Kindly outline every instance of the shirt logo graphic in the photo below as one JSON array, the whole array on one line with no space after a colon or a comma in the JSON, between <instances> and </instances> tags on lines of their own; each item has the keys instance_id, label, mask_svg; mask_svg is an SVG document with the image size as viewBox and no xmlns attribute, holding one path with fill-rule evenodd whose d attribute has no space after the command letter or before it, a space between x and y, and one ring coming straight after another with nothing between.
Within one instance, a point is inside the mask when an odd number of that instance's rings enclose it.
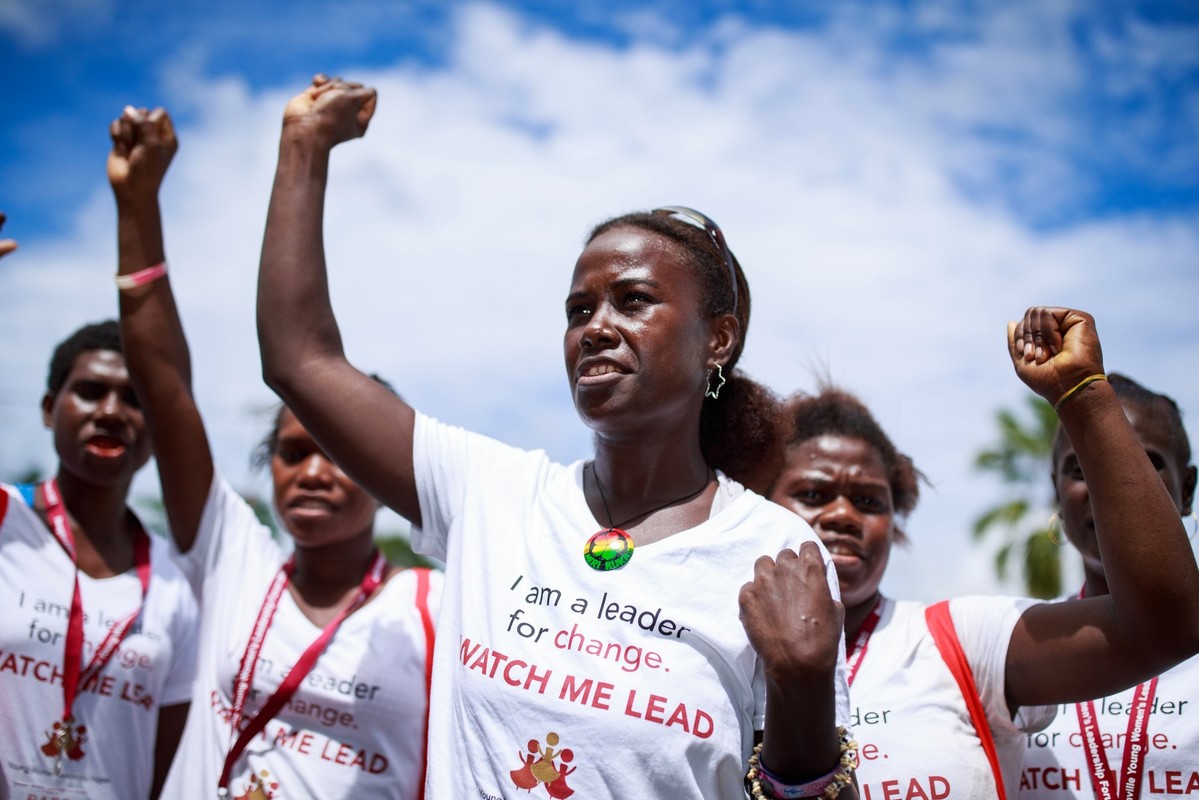
<instances>
[{"instance_id":1,"label":"shirt logo graphic","mask_svg":"<svg viewBox=\"0 0 1199 800\"><path fill-rule=\"evenodd\" d=\"M517 753L523 764L520 768L510 772L514 785L531 793L538 785L543 785L549 797L563 800L574 794L574 790L568 786L566 780L567 776L576 771L578 767L570 767L566 765L574 759L574 753L570 748L556 749L560 740L557 733L550 732L545 735L546 746L542 748L539 739L529 739L526 753Z\"/></svg>"}]
</instances>

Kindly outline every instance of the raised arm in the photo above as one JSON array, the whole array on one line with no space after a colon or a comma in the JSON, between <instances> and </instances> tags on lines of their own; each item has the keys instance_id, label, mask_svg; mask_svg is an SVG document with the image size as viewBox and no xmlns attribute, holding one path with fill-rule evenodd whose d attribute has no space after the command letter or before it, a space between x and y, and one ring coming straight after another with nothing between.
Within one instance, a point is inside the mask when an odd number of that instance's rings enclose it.
<instances>
[{"instance_id":1,"label":"raised arm","mask_svg":"<svg viewBox=\"0 0 1199 800\"><path fill-rule=\"evenodd\" d=\"M1009 352L1018 375L1031 389L1058 407L1059 418L1074 448L1088 488L1098 542L1111 594L1074 602L1036 605L1024 612L1013 633L1008 653L1006 687L1009 707L1067 702L1108 695L1162 672L1199 651L1199 574L1176 508L1107 380L1094 380L1066 396L1088 378L1104 373L1101 350L1093 319L1084 312L1060 308L1032 308L1019 323L1009 324Z\"/></svg>"},{"instance_id":2,"label":"raised arm","mask_svg":"<svg viewBox=\"0 0 1199 800\"><path fill-rule=\"evenodd\" d=\"M179 549L186 552L193 544L213 474L213 462L204 426L192 395L190 356L168 277L162 277L119 290L120 324L127 366L151 433L170 531ZM107 168L116 201L118 216L118 276L147 276L144 270L166 263L158 192L178 145L171 120L163 109L148 110L129 107L109 126L113 144Z\"/></svg>"},{"instance_id":3,"label":"raised arm","mask_svg":"<svg viewBox=\"0 0 1199 800\"><path fill-rule=\"evenodd\" d=\"M414 411L403 401L347 361L330 303L325 265L322 224L330 152L335 145L363 135L375 109L375 90L318 75L311 86L291 100L285 109L277 170L269 207L259 275L258 326L264 377L333 460L375 497L417 525L421 524L412 463Z\"/></svg>"}]
</instances>

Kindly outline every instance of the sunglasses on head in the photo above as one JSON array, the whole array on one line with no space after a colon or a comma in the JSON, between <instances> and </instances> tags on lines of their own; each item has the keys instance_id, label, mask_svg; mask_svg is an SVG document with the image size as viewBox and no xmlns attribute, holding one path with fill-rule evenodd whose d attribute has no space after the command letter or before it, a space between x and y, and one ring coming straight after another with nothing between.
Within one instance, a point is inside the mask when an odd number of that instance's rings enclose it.
<instances>
[{"instance_id":1,"label":"sunglasses on head","mask_svg":"<svg viewBox=\"0 0 1199 800\"><path fill-rule=\"evenodd\" d=\"M707 233L724 258L731 282L733 297L733 312L738 311L739 297L736 270L731 252L727 246L722 232L718 225L708 216L692 208L680 206L668 206L654 209L651 213L669 216L701 229Z\"/></svg>"}]
</instances>

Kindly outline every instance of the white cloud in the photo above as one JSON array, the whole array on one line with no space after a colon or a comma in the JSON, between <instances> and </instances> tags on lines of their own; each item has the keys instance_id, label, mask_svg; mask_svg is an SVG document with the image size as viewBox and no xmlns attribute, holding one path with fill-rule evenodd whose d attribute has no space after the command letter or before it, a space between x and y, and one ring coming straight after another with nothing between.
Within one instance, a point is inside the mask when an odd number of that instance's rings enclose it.
<instances>
[{"instance_id":1,"label":"white cloud","mask_svg":"<svg viewBox=\"0 0 1199 800\"><path fill-rule=\"evenodd\" d=\"M730 244L747 268L756 306L744 368L782 392L814 385L813 366L826 365L832 379L859 393L935 484L908 525L913 555L898 557L887 583L898 594L923 597L990 589L990 555L970 547L969 522L999 492L968 469L973 453L992 438L992 412L1024 393L1005 358L1004 323L1033 302L1074 304L1096 313L1109 363L1199 409L1199 231L1193 218L1115 218L1053 233L1033 232L993 199L1004 150L980 141L971 133L978 125L1015 125L1033 137L1066 141L1075 126L1061 94L1081 69L1058 36L1032 34L1061 22L1058 5L1027 19L999 13L992 28L972 31L927 63L894 61L869 29L789 32L725 24L718 49L701 45L669 50L651 42L617 48L567 38L488 5L464 9L444 68L392 67L351 76L380 88L379 111L366 138L334 152L325 231L334 301L351 358L382 374L422 410L561 459L585 457L590 435L573 417L560 356L563 294L587 227L616 212L684 202L707 211L724 225ZM166 70L166 93L194 122L181 130L182 147L164 189L169 252L173 278L195 359L195 383L220 462L239 484L247 481L244 464L267 419L253 412L271 401L261 384L254 336L254 279L282 107L298 85L256 93L236 77L210 82L184 59ZM20 304L0 300L0 337L30 343L10 364L23 396L5 398L0 469L19 470L27 453L46 452L48 437L8 404L34 409L49 348L80 321L114 313L112 200L103 186L81 212L75 232L66 242L12 257L9 285ZM1028 194L1079 191L1076 171L1013 147L1029 172ZM964 174L983 191L964 195Z\"/></svg>"},{"instance_id":2,"label":"white cloud","mask_svg":"<svg viewBox=\"0 0 1199 800\"><path fill-rule=\"evenodd\" d=\"M26 47L33 48L43 47L54 42L65 28L86 26L107 19L113 11L112 0L3 0L0 4L0 33L7 32Z\"/></svg>"}]
</instances>

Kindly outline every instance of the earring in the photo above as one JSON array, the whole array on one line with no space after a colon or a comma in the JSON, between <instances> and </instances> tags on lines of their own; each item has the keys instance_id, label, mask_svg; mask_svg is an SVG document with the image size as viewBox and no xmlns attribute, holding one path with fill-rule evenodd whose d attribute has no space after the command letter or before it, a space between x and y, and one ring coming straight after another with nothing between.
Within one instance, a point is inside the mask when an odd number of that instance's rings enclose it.
<instances>
[{"instance_id":1,"label":"earring","mask_svg":"<svg viewBox=\"0 0 1199 800\"><path fill-rule=\"evenodd\" d=\"M718 362L715 366L716 377L718 382L713 389L712 382L712 371L710 368L706 377L706 384L705 397L710 397L714 399L718 399L720 390L727 381L723 375L721 366Z\"/></svg>"},{"instance_id":2,"label":"earring","mask_svg":"<svg viewBox=\"0 0 1199 800\"><path fill-rule=\"evenodd\" d=\"M1060 547L1064 545L1065 541L1062 535L1061 519L1057 511L1053 511L1047 521L1046 532L1048 538L1053 545Z\"/></svg>"},{"instance_id":3,"label":"earring","mask_svg":"<svg viewBox=\"0 0 1199 800\"><path fill-rule=\"evenodd\" d=\"M1199 517L1193 509L1192 511L1187 517L1183 517L1183 520L1191 519L1190 530L1188 534L1188 539L1194 539L1199 531Z\"/></svg>"}]
</instances>

